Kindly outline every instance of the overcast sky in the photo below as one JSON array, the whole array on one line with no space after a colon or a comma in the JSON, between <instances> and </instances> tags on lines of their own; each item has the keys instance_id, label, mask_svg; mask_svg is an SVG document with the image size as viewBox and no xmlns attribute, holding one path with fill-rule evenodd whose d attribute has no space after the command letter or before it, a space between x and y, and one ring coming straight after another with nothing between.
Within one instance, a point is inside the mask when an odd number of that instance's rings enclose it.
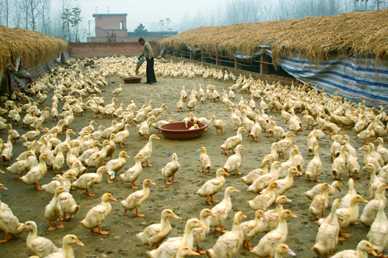
<instances>
[{"instance_id":1,"label":"overcast sky","mask_svg":"<svg viewBox=\"0 0 388 258\"><path fill-rule=\"evenodd\" d=\"M128 30L132 31L139 23L143 23L149 26L155 25L160 19L164 19L168 17L174 22L179 23L184 16L194 16L200 13L205 14L215 10L215 9L228 0L65 0L65 1L80 5L82 12L83 21L85 24L89 20L93 20L92 15L94 13L104 13L108 12L113 13L127 13ZM53 0L53 9L59 9L62 5L62 0Z\"/></svg>"}]
</instances>

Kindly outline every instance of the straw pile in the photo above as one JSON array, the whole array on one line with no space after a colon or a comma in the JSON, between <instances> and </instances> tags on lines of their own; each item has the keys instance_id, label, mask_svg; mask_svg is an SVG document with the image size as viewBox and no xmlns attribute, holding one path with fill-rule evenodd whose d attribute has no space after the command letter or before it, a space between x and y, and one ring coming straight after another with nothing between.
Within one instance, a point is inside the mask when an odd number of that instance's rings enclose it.
<instances>
[{"instance_id":1,"label":"straw pile","mask_svg":"<svg viewBox=\"0 0 388 258\"><path fill-rule=\"evenodd\" d=\"M3 71L7 64L15 62L17 56L20 56L24 67L29 68L46 63L58 56L58 54L67 48L67 43L62 40L51 37L49 37L39 33L21 29L13 29L0 26L0 72Z\"/></svg>"},{"instance_id":2,"label":"straw pile","mask_svg":"<svg viewBox=\"0 0 388 258\"><path fill-rule=\"evenodd\" d=\"M197 47L212 53L220 51L232 54L239 51L245 54L253 54L257 49L258 45L269 45L272 49L274 62L281 56L301 55L316 61L325 60L331 57L348 56L370 56L380 59L388 59L388 10L381 11L348 13L336 16L324 17L308 17L303 19L245 24L217 27L204 27L187 31L163 40L162 44L176 48L185 44L191 47Z\"/></svg>"}]
</instances>

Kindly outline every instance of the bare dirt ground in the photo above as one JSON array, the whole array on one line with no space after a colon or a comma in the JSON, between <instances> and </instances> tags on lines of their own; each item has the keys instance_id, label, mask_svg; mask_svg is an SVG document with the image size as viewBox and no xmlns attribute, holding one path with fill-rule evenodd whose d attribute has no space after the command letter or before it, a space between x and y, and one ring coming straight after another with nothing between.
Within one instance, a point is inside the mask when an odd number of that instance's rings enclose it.
<instances>
[{"instance_id":1,"label":"bare dirt ground","mask_svg":"<svg viewBox=\"0 0 388 258\"><path fill-rule=\"evenodd\" d=\"M100 237L92 234L84 228L79 223L89 209L99 202L99 198L88 198L78 191L71 191L81 206L80 211L71 222L67 222L64 229L53 232L47 232L47 225L43 216L44 207L52 197L44 192L38 193L30 186L24 184L10 175L1 175L1 181L10 189L0 194L1 200L9 205L21 221L32 220L37 222L40 234L54 240L57 245L61 245L61 239L65 234L74 233L85 243L85 247L76 247L76 258L101 257L119 258L130 257L146 257L147 248L134 236L146 226L159 221L161 209L172 208L184 220L172 222L174 229L169 236L176 236L182 234L185 220L199 215L200 210L207 207L203 199L194 193L208 179L214 177L215 169L224 164L226 157L220 154L220 146L227 137L236 134L228 123L225 135L217 136L213 127L201 138L189 141L174 141L163 139L154 142L153 168L146 168L138 182L150 177L158 184L153 189L150 197L141 208L145 215L145 219L141 219L124 216L120 203L114 203L112 213L105 222L105 227L111 229L111 235L107 237ZM311 249L319 226L312 222L308 212L310 202L302 193L314 185L303 178L297 178L294 187L285 194L294 202L285 207L292 209L299 217L289 222L289 233L287 243L297 254L297 258L310 258L315 257ZM182 119L186 113L175 113L175 106L182 84L188 89L211 82L200 79L173 79L159 78L159 83L152 87L144 85L125 85L123 94L118 98L126 105L133 98L140 106L144 101L152 99L154 107L166 102L170 112L163 117ZM242 170L244 174L257 167L263 156L268 153L273 139L263 137L260 143L253 142L244 135L244 146ZM254 211L249 208L247 201L256 195L246 192L247 186L236 176L227 177L226 186L232 185L240 189L241 193L234 194L232 198L234 211L243 210L252 220ZM25 244L26 233L22 233L17 239L0 246L0 258L19 258L28 257L28 251ZM166 189L160 171L173 152L178 153L181 169L177 175L177 183ZM95 190L99 196L109 190L119 199L125 198L131 191L129 187L117 181L108 185L105 180L102 184L96 185ZM222 103L206 103L198 107L194 113L198 116L206 116L212 113L227 121L230 115ZM369 229L361 224L350 227L352 237L338 246L337 250L353 249L360 240L365 238ZM210 175L202 176L199 172L198 150L201 145L206 146L214 166ZM326 137L321 143L321 156L324 166L322 181L331 182L329 151L331 142ZM132 128L129 142L125 149L132 158L144 144L145 140L138 135L136 129ZM111 123L110 119L95 118L93 114L86 112L75 120L73 127L78 131L92 119L105 126ZM307 161L313 158L307 154L306 137L309 131L305 131L297 136L297 143ZM107 102L110 102L112 90L121 82L117 79L111 79L110 85L103 94ZM367 181L365 176L355 183L360 194L365 194ZM216 241L216 235L210 235L203 247L211 247ZM211 81L221 91L233 83L228 83ZM242 250L239 257L254 257L254 255ZM352 132L348 132L355 147L359 147ZM22 151L21 143L15 146L17 155ZM44 181L48 182L54 174L49 172ZM222 200L223 193L216 194L216 201ZM230 230L232 217L230 216L226 228ZM0 169L5 169L8 163L0 163ZM131 159L124 169L134 164ZM256 244L262 235L254 239L253 244ZM1 131L1 138L6 139L5 133ZM345 195L346 188L339 195Z\"/></svg>"}]
</instances>

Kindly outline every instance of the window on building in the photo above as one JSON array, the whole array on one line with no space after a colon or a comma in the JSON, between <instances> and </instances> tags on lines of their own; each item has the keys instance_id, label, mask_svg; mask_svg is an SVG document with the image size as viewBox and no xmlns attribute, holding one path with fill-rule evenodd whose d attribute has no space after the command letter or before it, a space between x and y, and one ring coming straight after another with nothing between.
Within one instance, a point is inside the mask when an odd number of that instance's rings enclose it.
<instances>
[{"instance_id":1,"label":"window on building","mask_svg":"<svg viewBox=\"0 0 388 258\"><path fill-rule=\"evenodd\" d=\"M123 28L123 22L120 22L120 30L123 30L124 26Z\"/></svg>"}]
</instances>

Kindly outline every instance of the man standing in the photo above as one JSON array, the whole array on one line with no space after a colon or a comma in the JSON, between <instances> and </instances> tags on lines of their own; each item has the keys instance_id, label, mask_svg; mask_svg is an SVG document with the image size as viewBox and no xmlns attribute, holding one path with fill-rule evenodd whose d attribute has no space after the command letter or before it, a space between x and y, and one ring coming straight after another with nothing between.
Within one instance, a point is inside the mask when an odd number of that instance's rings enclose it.
<instances>
[{"instance_id":1,"label":"man standing","mask_svg":"<svg viewBox=\"0 0 388 258\"><path fill-rule=\"evenodd\" d=\"M157 82L154 70L154 53L152 47L150 43L145 41L144 38L139 38L139 40L138 41L140 45L144 47L143 52L139 57L135 72L138 74L138 71L140 67L144 62L144 57L146 60L146 72L147 84L152 84Z\"/></svg>"}]
</instances>

